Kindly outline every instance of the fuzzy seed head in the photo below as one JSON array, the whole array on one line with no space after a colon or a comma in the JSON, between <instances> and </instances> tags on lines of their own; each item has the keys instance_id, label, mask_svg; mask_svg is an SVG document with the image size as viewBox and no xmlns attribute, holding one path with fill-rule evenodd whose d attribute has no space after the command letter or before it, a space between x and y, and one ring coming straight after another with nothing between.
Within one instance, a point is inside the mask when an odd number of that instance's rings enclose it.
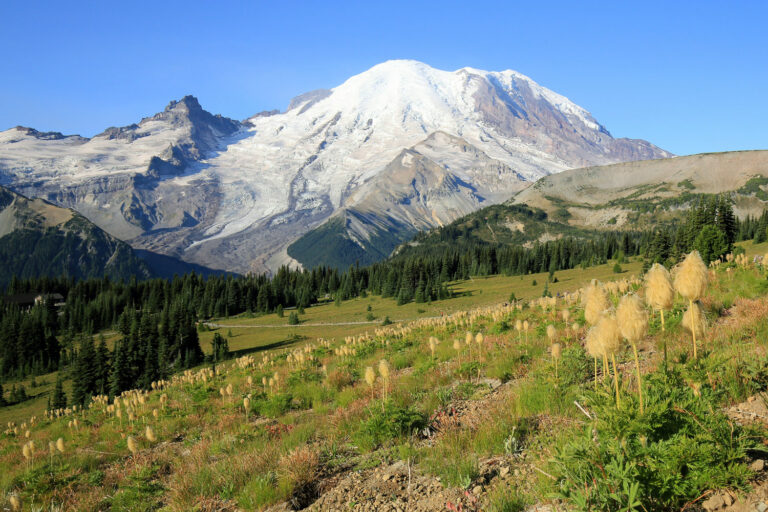
<instances>
[{"instance_id":1,"label":"fuzzy seed head","mask_svg":"<svg viewBox=\"0 0 768 512\"><path fill-rule=\"evenodd\" d=\"M465 336L465 343L469 346L472 342L474 338L471 332L467 332Z\"/></svg>"},{"instance_id":2,"label":"fuzzy seed head","mask_svg":"<svg viewBox=\"0 0 768 512\"><path fill-rule=\"evenodd\" d=\"M127 447L129 451L133 454L135 454L138 450L138 446L133 436L128 436L127 439Z\"/></svg>"},{"instance_id":3,"label":"fuzzy seed head","mask_svg":"<svg viewBox=\"0 0 768 512\"><path fill-rule=\"evenodd\" d=\"M706 319L701 308L698 303L693 303L692 307L689 307L684 314L681 322L683 327L690 332L694 332L699 336L706 332L707 326Z\"/></svg>"},{"instance_id":4,"label":"fuzzy seed head","mask_svg":"<svg viewBox=\"0 0 768 512\"><path fill-rule=\"evenodd\" d=\"M227 396L232 396L233 392L233 388L232 384L228 384L225 391L226 391Z\"/></svg>"},{"instance_id":5,"label":"fuzzy seed head","mask_svg":"<svg viewBox=\"0 0 768 512\"><path fill-rule=\"evenodd\" d=\"M610 308L610 303L607 294L602 286L593 286L591 290L588 293L584 313L586 321L591 325L596 325L599 321L604 312Z\"/></svg>"},{"instance_id":6,"label":"fuzzy seed head","mask_svg":"<svg viewBox=\"0 0 768 512\"><path fill-rule=\"evenodd\" d=\"M551 351L553 359L558 359L561 357L562 351L562 347L560 343L553 343L551 347Z\"/></svg>"},{"instance_id":7,"label":"fuzzy seed head","mask_svg":"<svg viewBox=\"0 0 768 512\"><path fill-rule=\"evenodd\" d=\"M368 385L368 386L372 387L374 384L376 379L376 375L374 370L372 366L367 366L365 372L365 380Z\"/></svg>"},{"instance_id":8,"label":"fuzzy seed head","mask_svg":"<svg viewBox=\"0 0 768 512\"><path fill-rule=\"evenodd\" d=\"M460 341L457 339L455 339L453 343L453 346L454 350L459 351L460 351L462 347Z\"/></svg>"},{"instance_id":9,"label":"fuzzy seed head","mask_svg":"<svg viewBox=\"0 0 768 512\"><path fill-rule=\"evenodd\" d=\"M522 330L523 326L522 322L519 318L515 323L515 327L516 331L520 332Z\"/></svg>"},{"instance_id":10,"label":"fuzzy seed head","mask_svg":"<svg viewBox=\"0 0 768 512\"><path fill-rule=\"evenodd\" d=\"M552 326L551 324L547 326L546 330L546 334L551 343L556 337L557 333L556 329L553 324Z\"/></svg>"},{"instance_id":11,"label":"fuzzy seed head","mask_svg":"<svg viewBox=\"0 0 768 512\"><path fill-rule=\"evenodd\" d=\"M635 294L629 294L622 297L616 312L616 316L620 330L622 336L633 344L638 341L645 335L648 324L648 318L647 313L640 298Z\"/></svg>"},{"instance_id":12,"label":"fuzzy seed head","mask_svg":"<svg viewBox=\"0 0 768 512\"><path fill-rule=\"evenodd\" d=\"M389 379L390 373L390 367L387 361L383 359L379 362L378 370L379 369L380 374L385 381Z\"/></svg>"},{"instance_id":13,"label":"fuzzy seed head","mask_svg":"<svg viewBox=\"0 0 768 512\"><path fill-rule=\"evenodd\" d=\"M151 426L147 426L145 430L145 436L148 441L152 443L154 443L157 439L155 434Z\"/></svg>"},{"instance_id":14,"label":"fuzzy seed head","mask_svg":"<svg viewBox=\"0 0 768 512\"><path fill-rule=\"evenodd\" d=\"M29 443L27 443L23 445L22 449L22 453L25 459L29 460L32 456L32 451L30 448Z\"/></svg>"},{"instance_id":15,"label":"fuzzy seed head","mask_svg":"<svg viewBox=\"0 0 768 512\"><path fill-rule=\"evenodd\" d=\"M529 320L525 320L524 322L523 320L523 330L527 332L529 329L530 325L528 321Z\"/></svg>"},{"instance_id":16,"label":"fuzzy seed head","mask_svg":"<svg viewBox=\"0 0 768 512\"><path fill-rule=\"evenodd\" d=\"M63 438L62 439L61 437L57 439L56 444L56 448L60 453L64 453L65 451L65 444Z\"/></svg>"},{"instance_id":17,"label":"fuzzy seed head","mask_svg":"<svg viewBox=\"0 0 768 512\"><path fill-rule=\"evenodd\" d=\"M614 315L607 314L602 316L596 325L597 334L596 334L600 347L600 353L610 356L615 354L621 349L621 335L617 321Z\"/></svg>"},{"instance_id":18,"label":"fuzzy seed head","mask_svg":"<svg viewBox=\"0 0 768 512\"><path fill-rule=\"evenodd\" d=\"M243 400L243 405L246 412L250 409L250 399L247 397L246 396Z\"/></svg>"},{"instance_id":19,"label":"fuzzy seed head","mask_svg":"<svg viewBox=\"0 0 768 512\"><path fill-rule=\"evenodd\" d=\"M674 300L674 290L670 275L666 268L662 265L655 263L646 274L645 279L645 294L647 303L656 310L668 310L672 308Z\"/></svg>"},{"instance_id":20,"label":"fuzzy seed head","mask_svg":"<svg viewBox=\"0 0 768 512\"><path fill-rule=\"evenodd\" d=\"M562 311L561 314L563 321L567 324L570 318L570 310L565 309L565 310Z\"/></svg>"},{"instance_id":21,"label":"fuzzy seed head","mask_svg":"<svg viewBox=\"0 0 768 512\"><path fill-rule=\"evenodd\" d=\"M478 345L482 345L483 341L484 341L484 337L482 333L477 333L477 334L475 337L475 341Z\"/></svg>"},{"instance_id":22,"label":"fuzzy seed head","mask_svg":"<svg viewBox=\"0 0 768 512\"><path fill-rule=\"evenodd\" d=\"M9 501L11 506L11 510L15 512L21 511L22 509L22 501L20 497L16 495L12 495L9 497Z\"/></svg>"},{"instance_id":23,"label":"fuzzy seed head","mask_svg":"<svg viewBox=\"0 0 768 512\"><path fill-rule=\"evenodd\" d=\"M585 348L587 352L591 357L596 358L601 358L603 354L602 351L602 346L598 338L598 330L596 326L589 329L586 336L585 343Z\"/></svg>"},{"instance_id":24,"label":"fuzzy seed head","mask_svg":"<svg viewBox=\"0 0 768 512\"><path fill-rule=\"evenodd\" d=\"M678 267L674 279L674 286L678 293L686 299L690 301L695 301L700 299L706 291L708 278L707 269L698 251L692 251Z\"/></svg>"}]
</instances>

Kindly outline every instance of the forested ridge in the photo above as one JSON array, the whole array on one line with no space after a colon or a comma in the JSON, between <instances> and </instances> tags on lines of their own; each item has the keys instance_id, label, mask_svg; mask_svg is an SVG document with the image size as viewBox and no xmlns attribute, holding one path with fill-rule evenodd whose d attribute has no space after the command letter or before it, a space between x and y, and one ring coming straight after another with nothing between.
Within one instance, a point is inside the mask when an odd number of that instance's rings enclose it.
<instances>
[{"instance_id":1,"label":"forested ridge","mask_svg":"<svg viewBox=\"0 0 768 512\"><path fill-rule=\"evenodd\" d=\"M133 386L149 387L152 382L205 361L195 326L201 320L247 313L257 314L290 308L304 309L322 300L342 300L372 294L395 298L399 304L440 300L451 296L450 282L475 276L496 274L517 275L556 271L637 256L644 258L646 267L655 261L668 264L695 247L706 259L713 260L731 251L735 241L749 239L764 240L768 231L768 215L740 220L734 216L731 201L725 196L710 196L693 206L681 224L649 231L573 232L580 234L527 247L482 239L472 230L451 225L420 235L388 260L365 267L353 266L345 271L324 267L298 271L283 267L275 275L225 276L181 275L170 280L160 279L117 281L108 278L77 280L69 278L13 278L6 290L7 295L26 293L60 293L65 299L59 310L49 299L28 309L5 303L0 310L0 382L67 368L74 379L74 391L69 403L78 403L95 393L114 395ZM93 334L105 329L113 329L121 335L111 352L103 342L94 342ZM519 211L542 222L541 212L525 207ZM217 347L217 359L223 355ZM456 222L466 225L466 218Z\"/></svg>"}]
</instances>

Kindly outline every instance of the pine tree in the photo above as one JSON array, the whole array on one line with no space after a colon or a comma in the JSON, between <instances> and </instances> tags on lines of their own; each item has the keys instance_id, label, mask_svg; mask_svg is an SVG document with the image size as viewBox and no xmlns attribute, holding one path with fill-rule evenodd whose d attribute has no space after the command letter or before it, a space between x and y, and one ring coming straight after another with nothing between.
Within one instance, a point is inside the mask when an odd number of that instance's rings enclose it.
<instances>
[{"instance_id":1,"label":"pine tree","mask_svg":"<svg viewBox=\"0 0 768 512\"><path fill-rule=\"evenodd\" d=\"M107 392L109 384L110 364L110 354L106 344L106 341L103 335L99 335L99 343L96 349L96 354L95 358L96 362L96 391L101 394L103 394Z\"/></svg>"},{"instance_id":2,"label":"pine tree","mask_svg":"<svg viewBox=\"0 0 768 512\"><path fill-rule=\"evenodd\" d=\"M72 378L73 382L72 391L72 400L74 404L84 405L87 401L96 391L96 383L97 379L96 368L96 353L92 337L86 334L81 338L80 347L72 372Z\"/></svg>"},{"instance_id":3,"label":"pine tree","mask_svg":"<svg viewBox=\"0 0 768 512\"><path fill-rule=\"evenodd\" d=\"M67 404L67 399L66 395L63 390L63 384L60 372L57 376L57 378L52 398L51 397L50 408L54 410L66 408Z\"/></svg>"},{"instance_id":4,"label":"pine tree","mask_svg":"<svg viewBox=\"0 0 768 512\"><path fill-rule=\"evenodd\" d=\"M130 376L126 352L126 343L124 339L115 346L112 366L109 381L109 395L113 397L118 395L123 391L130 388L131 376Z\"/></svg>"},{"instance_id":5,"label":"pine tree","mask_svg":"<svg viewBox=\"0 0 768 512\"><path fill-rule=\"evenodd\" d=\"M228 342L226 338L222 337L219 333L215 333L212 342L212 358L214 362L221 362L229 357L229 351Z\"/></svg>"}]
</instances>

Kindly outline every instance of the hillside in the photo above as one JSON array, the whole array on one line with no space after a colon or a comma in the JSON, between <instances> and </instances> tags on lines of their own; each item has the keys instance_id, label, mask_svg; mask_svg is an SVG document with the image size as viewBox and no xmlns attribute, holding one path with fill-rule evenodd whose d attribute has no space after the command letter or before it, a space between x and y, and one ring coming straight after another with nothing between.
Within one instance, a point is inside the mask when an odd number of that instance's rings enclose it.
<instances>
[{"instance_id":1,"label":"hillside","mask_svg":"<svg viewBox=\"0 0 768 512\"><path fill-rule=\"evenodd\" d=\"M653 312L644 306L635 356L632 344L619 340L607 363L591 357L594 332L584 324L589 315L581 302L598 292L584 287L593 276L607 279L602 289L613 304L627 292L643 293L644 284L629 276L583 270L569 272L560 297L540 300L530 293L518 304L497 304L482 295L445 315L434 315L389 326L330 324L348 306L363 310L374 298L321 307L311 313L329 325L303 328L319 337L294 337L254 346L235 360L194 369L112 399L96 396L87 408L13 420L0 435L0 485L7 498L69 510L270 510L501 511L542 509L611 511L631 507L657 512L680 509L733 511L756 507L765 491L765 390L766 267L742 260L713 267L700 304L709 327L698 335L698 357L692 356L696 342L681 325L688 302L679 296L667 310L665 328ZM234 319L237 332L251 325L268 319ZM515 289L516 278L505 278L504 293Z\"/></svg>"},{"instance_id":2,"label":"hillside","mask_svg":"<svg viewBox=\"0 0 768 512\"><path fill-rule=\"evenodd\" d=\"M18 127L0 132L0 183L29 197L38 197L75 210L112 235L140 248L212 268L239 272L274 271L285 263L348 265L356 260L377 261L418 231L444 225L479 208L502 201L539 177L576 167L672 156L644 140L616 138L585 109L516 71L487 71L471 68L445 72L416 61L395 60L381 63L330 89L299 95L284 112L269 111L239 122L206 112L195 97L187 96L132 125L110 128L90 138ZM288 251L290 245L307 233L324 247L320 253L305 250L306 239Z\"/></svg>"},{"instance_id":3,"label":"hillside","mask_svg":"<svg viewBox=\"0 0 768 512\"><path fill-rule=\"evenodd\" d=\"M642 229L669 222L678 218L685 209L702 194L729 193L734 200L734 210L737 216L759 216L768 205L768 151L742 151L738 152L711 153L639 162L632 162L570 170L543 178L513 197L510 202L542 209L552 218L567 221L570 225L589 228L625 228Z\"/></svg>"},{"instance_id":4,"label":"hillside","mask_svg":"<svg viewBox=\"0 0 768 512\"><path fill-rule=\"evenodd\" d=\"M404 256L411 253L426 254L437 254L447 250L482 245L498 247L505 246L519 246L530 248L537 244L568 238L592 240L604 237L605 233L597 230L580 228L552 219L545 211L538 208L531 208L523 204L513 204L509 202L487 207L460 218L445 226L418 234L410 241L398 248L395 255Z\"/></svg>"},{"instance_id":5,"label":"hillside","mask_svg":"<svg viewBox=\"0 0 768 512\"><path fill-rule=\"evenodd\" d=\"M140 279L155 277L171 278L175 274L183 274L193 272L203 275L214 275L222 272L147 251L134 251L128 244L113 237L76 212L69 209L61 208L41 199L29 199L0 186L0 282L0 287L4 287L15 276L19 278L68 276L77 279L106 276L115 279L129 280L133 277Z\"/></svg>"},{"instance_id":6,"label":"hillside","mask_svg":"<svg viewBox=\"0 0 768 512\"><path fill-rule=\"evenodd\" d=\"M0 286L4 286L15 276L20 278L69 276L77 279L89 277L107 276L117 279L128 279L133 276L142 279L152 276L150 268L136 256L129 245L111 236L72 210L60 208L40 199L31 200L0 187Z\"/></svg>"}]
</instances>

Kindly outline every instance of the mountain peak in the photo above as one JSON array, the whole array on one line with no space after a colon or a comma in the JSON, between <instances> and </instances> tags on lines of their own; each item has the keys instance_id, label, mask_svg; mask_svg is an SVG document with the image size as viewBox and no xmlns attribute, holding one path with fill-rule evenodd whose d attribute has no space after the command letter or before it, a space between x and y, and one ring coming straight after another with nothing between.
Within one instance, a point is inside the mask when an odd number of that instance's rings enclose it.
<instances>
[{"instance_id":1,"label":"mountain peak","mask_svg":"<svg viewBox=\"0 0 768 512\"><path fill-rule=\"evenodd\" d=\"M189 111L203 111L202 107L196 97L192 95L186 95L178 101L171 101L168 105L164 110L167 112L181 108L185 109Z\"/></svg>"}]
</instances>

